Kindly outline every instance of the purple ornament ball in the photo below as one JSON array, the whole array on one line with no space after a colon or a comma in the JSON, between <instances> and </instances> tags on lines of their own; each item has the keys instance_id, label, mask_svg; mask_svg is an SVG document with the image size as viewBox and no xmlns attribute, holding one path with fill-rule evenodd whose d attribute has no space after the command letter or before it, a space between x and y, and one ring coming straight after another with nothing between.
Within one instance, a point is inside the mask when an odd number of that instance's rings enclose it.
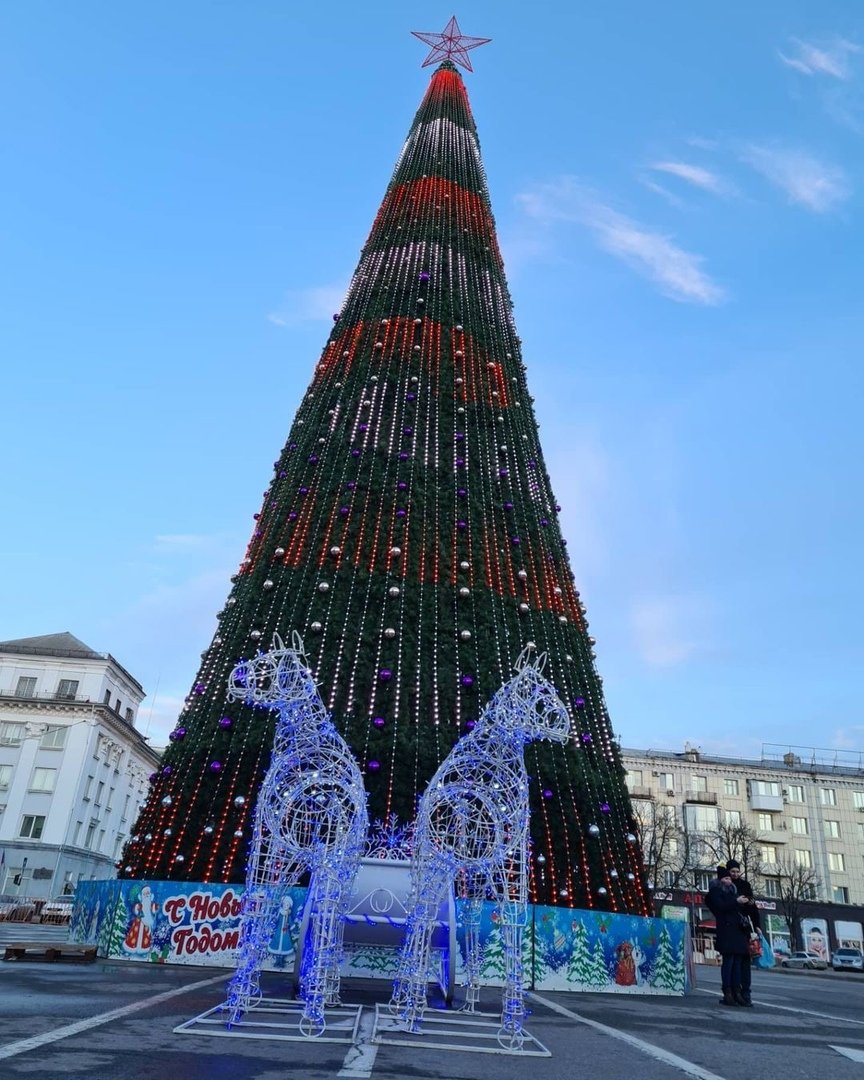
<instances>
[{"instance_id":1,"label":"purple ornament ball","mask_svg":"<svg viewBox=\"0 0 864 1080\"><path fill-rule=\"evenodd\" d=\"M166 776L170 776L173 771L172 765L165 765L161 770L162 775Z\"/></svg>"},{"instance_id":2,"label":"purple ornament ball","mask_svg":"<svg viewBox=\"0 0 864 1080\"><path fill-rule=\"evenodd\" d=\"M551 799L555 793L551 790L553 789L545 788L542 793L544 799Z\"/></svg>"},{"instance_id":3,"label":"purple ornament ball","mask_svg":"<svg viewBox=\"0 0 864 1080\"><path fill-rule=\"evenodd\" d=\"M465 724L465 728L469 731L473 730L476 725L476 721L472 719L468 719Z\"/></svg>"},{"instance_id":4,"label":"purple ornament ball","mask_svg":"<svg viewBox=\"0 0 864 1080\"><path fill-rule=\"evenodd\" d=\"M380 729L384 727L386 722L383 717L375 717L373 720L373 724L376 728Z\"/></svg>"},{"instance_id":5,"label":"purple ornament ball","mask_svg":"<svg viewBox=\"0 0 864 1080\"><path fill-rule=\"evenodd\" d=\"M201 695L205 693L206 688L204 684L199 682L195 684L194 689L194 694Z\"/></svg>"},{"instance_id":6,"label":"purple ornament ball","mask_svg":"<svg viewBox=\"0 0 864 1080\"><path fill-rule=\"evenodd\" d=\"M154 783L157 779L159 774L156 772L149 774L149 781L150 783Z\"/></svg>"},{"instance_id":7,"label":"purple ornament ball","mask_svg":"<svg viewBox=\"0 0 864 1080\"><path fill-rule=\"evenodd\" d=\"M606 813L610 813L610 806L607 801L600 804L601 812Z\"/></svg>"},{"instance_id":8,"label":"purple ornament ball","mask_svg":"<svg viewBox=\"0 0 864 1080\"><path fill-rule=\"evenodd\" d=\"M426 271L422 271L419 276L420 281L425 282L429 281L430 277L429 273Z\"/></svg>"},{"instance_id":9,"label":"purple ornament ball","mask_svg":"<svg viewBox=\"0 0 864 1080\"><path fill-rule=\"evenodd\" d=\"M582 734L581 738L583 743L587 744L591 744L593 740L590 733L587 732Z\"/></svg>"},{"instance_id":10,"label":"purple ornament ball","mask_svg":"<svg viewBox=\"0 0 864 1080\"><path fill-rule=\"evenodd\" d=\"M574 705L575 709L580 710L584 709L586 704L584 698L578 696L574 701Z\"/></svg>"},{"instance_id":11,"label":"purple ornament ball","mask_svg":"<svg viewBox=\"0 0 864 1080\"><path fill-rule=\"evenodd\" d=\"M367 767L370 772L376 772L380 770L380 762L375 759L371 759L368 763Z\"/></svg>"},{"instance_id":12,"label":"purple ornament ball","mask_svg":"<svg viewBox=\"0 0 864 1080\"><path fill-rule=\"evenodd\" d=\"M212 772L217 773L222 769L222 764L219 760L215 760L211 762L209 767Z\"/></svg>"},{"instance_id":13,"label":"purple ornament ball","mask_svg":"<svg viewBox=\"0 0 864 1080\"><path fill-rule=\"evenodd\" d=\"M226 716L222 716L218 722L220 728L227 729L231 727L233 723L232 717Z\"/></svg>"},{"instance_id":14,"label":"purple ornament ball","mask_svg":"<svg viewBox=\"0 0 864 1080\"><path fill-rule=\"evenodd\" d=\"M474 682L473 676L467 674L462 676L461 680L462 686L467 688L473 686Z\"/></svg>"},{"instance_id":15,"label":"purple ornament ball","mask_svg":"<svg viewBox=\"0 0 864 1080\"><path fill-rule=\"evenodd\" d=\"M378 673L379 681L383 682L387 682L391 680L392 676L392 671L389 669L380 669Z\"/></svg>"}]
</instances>

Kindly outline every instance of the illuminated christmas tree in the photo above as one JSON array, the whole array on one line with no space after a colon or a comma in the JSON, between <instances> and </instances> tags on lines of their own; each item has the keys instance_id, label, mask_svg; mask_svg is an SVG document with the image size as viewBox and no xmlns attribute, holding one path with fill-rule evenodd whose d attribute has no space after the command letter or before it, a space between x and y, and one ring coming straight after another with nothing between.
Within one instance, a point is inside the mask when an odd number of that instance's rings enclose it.
<instances>
[{"instance_id":1,"label":"illuminated christmas tree","mask_svg":"<svg viewBox=\"0 0 864 1080\"><path fill-rule=\"evenodd\" d=\"M225 703L228 674L239 659L268 648L273 634L301 633L324 701L364 770L372 819L411 821L425 784L498 687L512 676L514 660L529 642L548 655L546 673L571 711L574 739L565 747L535 743L526 750L532 801L532 898L539 902L647 913L648 907L624 775L608 718L583 605L573 581L541 446L498 244L476 131L462 78L452 60L470 68L467 51L483 40L462 38L454 19L442 35L418 35L434 46L428 62L441 59L412 125L342 306L267 485L249 544L158 773L120 865L121 876L235 882L243 879L252 808L272 747L272 714Z\"/></svg>"}]
</instances>

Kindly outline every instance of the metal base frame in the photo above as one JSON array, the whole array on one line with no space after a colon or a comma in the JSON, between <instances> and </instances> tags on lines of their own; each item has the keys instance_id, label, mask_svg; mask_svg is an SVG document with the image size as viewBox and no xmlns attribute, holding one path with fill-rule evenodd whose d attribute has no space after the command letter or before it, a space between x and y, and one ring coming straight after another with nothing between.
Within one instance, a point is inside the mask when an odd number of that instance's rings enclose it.
<instances>
[{"instance_id":1,"label":"metal base frame","mask_svg":"<svg viewBox=\"0 0 864 1080\"><path fill-rule=\"evenodd\" d=\"M253 1007L247 1010L241 1019L229 1028L226 1023L227 1007L222 1003L175 1027L173 1033L216 1037L257 1039L285 1041L353 1044L357 1042L360 1017L363 1006L357 1005L345 1005L325 1009L326 1028L320 1036L303 1035L300 1025L304 1005L302 1001L278 998L263 998Z\"/></svg>"},{"instance_id":2,"label":"metal base frame","mask_svg":"<svg viewBox=\"0 0 864 1080\"><path fill-rule=\"evenodd\" d=\"M501 1014L493 1013L438 1012L428 1011L423 1015L423 1030L411 1031L406 1028L404 1022L390 1014L388 1006L375 1005L375 1023L370 1042L405 1047L421 1047L460 1052L482 1053L526 1057L552 1057L551 1052L524 1028L520 1031L521 1045L510 1047L502 1045L499 1036L501 1025Z\"/></svg>"}]
</instances>

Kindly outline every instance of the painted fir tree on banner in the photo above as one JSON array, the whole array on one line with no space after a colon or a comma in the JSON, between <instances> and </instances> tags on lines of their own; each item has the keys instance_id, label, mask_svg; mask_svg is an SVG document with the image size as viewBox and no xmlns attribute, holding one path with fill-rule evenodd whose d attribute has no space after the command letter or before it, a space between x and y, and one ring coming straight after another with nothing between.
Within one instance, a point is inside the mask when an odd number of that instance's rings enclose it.
<instances>
[{"instance_id":1,"label":"painted fir tree on banner","mask_svg":"<svg viewBox=\"0 0 864 1080\"><path fill-rule=\"evenodd\" d=\"M237 662L267 647L274 633L301 633L323 700L360 764L369 796L370 819L413 821L419 794L460 736L472 728L484 704L513 673L513 663L526 644L548 654L546 673L571 712L573 737L565 746L531 745L525 758L531 779L532 900L645 914L649 909L624 775L608 717L585 612L570 569L556 501L544 460L498 243L478 140L463 80L450 59L437 67L411 127L342 306L266 487L248 546L162 763L120 865L121 876L234 882L242 880L254 804L272 745L272 717L241 704L226 705L227 676Z\"/></svg>"}]
</instances>

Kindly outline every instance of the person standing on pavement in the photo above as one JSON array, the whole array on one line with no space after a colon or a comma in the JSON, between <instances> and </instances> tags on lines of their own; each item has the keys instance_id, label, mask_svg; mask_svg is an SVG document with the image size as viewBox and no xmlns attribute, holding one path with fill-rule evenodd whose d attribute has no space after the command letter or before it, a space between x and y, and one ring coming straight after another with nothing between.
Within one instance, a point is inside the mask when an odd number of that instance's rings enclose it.
<instances>
[{"instance_id":1,"label":"person standing on pavement","mask_svg":"<svg viewBox=\"0 0 864 1080\"><path fill-rule=\"evenodd\" d=\"M749 953L749 932L745 927L746 919L741 910L738 894L727 866L718 866L717 877L710 885L706 902L715 918L716 928L716 947L722 958L721 969L721 979L723 996L720 1003L727 1006L743 1005L743 998L736 999L735 990L741 986L741 968L742 958Z\"/></svg>"},{"instance_id":2,"label":"person standing on pavement","mask_svg":"<svg viewBox=\"0 0 864 1080\"><path fill-rule=\"evenodd\" d=\"M752 925L750 938L758 940L761 925L759 909L756 905L752 887L743 875L740 864L736 859L729 859L726 864L740 901L742 897L747 901L741 905L741 910L749 919ZM740 993L744 1005L752 1008L751 985L752 974L751 963L751 957L748 944L748 952L742 957L741 968L740 990L736 994Z\"/></svg>"}]
</instances>

